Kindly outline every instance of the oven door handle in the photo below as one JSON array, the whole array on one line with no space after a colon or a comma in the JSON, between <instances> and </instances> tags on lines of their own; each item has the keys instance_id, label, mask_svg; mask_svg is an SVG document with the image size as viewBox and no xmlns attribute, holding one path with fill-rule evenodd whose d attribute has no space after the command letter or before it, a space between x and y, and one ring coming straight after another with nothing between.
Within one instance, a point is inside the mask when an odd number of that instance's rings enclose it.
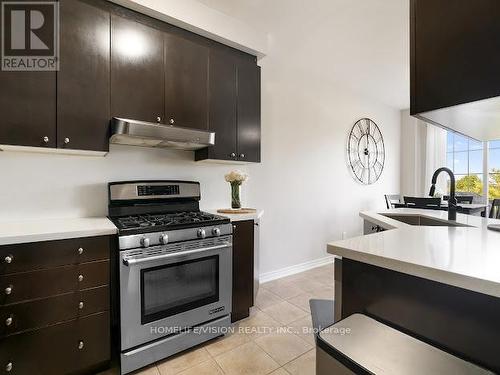
<instances>
[{"instance_id":1,"label":"oven door handle","mask_svg":"<svg viewBox=\"0 0 500 375\"><path fill-rule=\"evenodd\" d=\"M123 259L123 265L130 266L140 264L153 261L165 259L194 254L207 251L220 249L230 247L232 243L228 242L223 244L210 247L206 247L197 249L190 250L182 252L177 252L147 257L139 258Z\"/></svg>"}]
</instances>

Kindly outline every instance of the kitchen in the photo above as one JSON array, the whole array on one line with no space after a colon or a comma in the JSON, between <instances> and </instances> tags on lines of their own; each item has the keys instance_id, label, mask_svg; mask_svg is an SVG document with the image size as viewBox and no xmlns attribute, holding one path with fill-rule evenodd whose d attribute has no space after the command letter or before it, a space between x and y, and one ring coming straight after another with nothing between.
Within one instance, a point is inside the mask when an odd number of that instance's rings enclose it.
<instances>
[{"instance_id":1,"label":"kitchen","mask_svg":"<svg viewBox=\"0 0 500 375\"><path fill-rule=\"evenodd\" d=\"M309 7L297 0L293 4L238 1L63 0L59 2L59 65L57 71L0 71L0 149L0 163L6 181L0 190L0 240L3 262L0 275L10 291L1 302L2 319L10 322L0 339L4 373L142 373L160 374L185 372L228 373L314 373L316 364L309 299L334 300L333 257L325 251L325 243L360 236L364 225L357 213L384 208L383 194L401 191L404 110L410 106L409 2L356 1L346 7L343 1L321 2ZM384 167L375 183L367 185L355 181L346 160L346 141L353 124L367 116L379 126L385 145ZM171 274L147 272L145 257L152 257L151 268L168 263L177 252L196 260L196 250L205 249L220 261L191 269L188 262ZM217 211L232 208L232 189L225 176L236 169L249 178L237 187L243 207L255 208L257 212L234 215ZM234 334L205 336L168 335L160 329L203 324L217 322L218 333L237 328ZM165 313L172 300L189 299L190 292L203 297ZM142 336L155 313L159 336ZM200 285L186 277L177 284L176 273L204 281ZM276 330L294 326L294 333L277 334ZM153 304L163 305L163 311L146 312ZM36 307L41 315L36 319L29 310ZM146 289L148 277L157 288ZM45 43L46 34L33 32ZM176 322L163 315L173 315L179 318Z\"/></svg>"}]
</instances>

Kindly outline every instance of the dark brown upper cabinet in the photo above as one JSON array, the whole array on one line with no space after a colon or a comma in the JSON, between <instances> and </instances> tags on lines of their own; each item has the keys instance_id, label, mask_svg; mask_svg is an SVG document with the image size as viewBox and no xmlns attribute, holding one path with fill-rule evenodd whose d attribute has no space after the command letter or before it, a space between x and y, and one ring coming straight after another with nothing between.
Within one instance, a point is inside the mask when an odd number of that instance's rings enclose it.
<instances>
[{"instance_id":1,"label":"dark brown upper cabinet","mask_svg":"<svg viewBox=\"0 0 500 375\"><path fill-rule=\"evenodd\" d=\"M500 137L500 130L493 119L500 111L500 75L497 70L500 65L500 23L497 18L500 13L500 0L482 0L478 1L462 0L410 0L410 26L411 114L433 123L451 128L479 139L495 135L494 127ZM482 105L477 101L490 99Z\"/></svg>"},{"instance_id":2,"label":"dark brown upper cabinet","mask_svg":"<svg viewBox=\"0 0 500 375\"><path fill-rule=\"evenodd\" d=\"M235 160L237 153L237 118L236 107L237 93L236 62L234 57L230 54L211 50L209 73L210 78L209 89L209 130L216 132L215 146L196 151L196 160L210 159L221 160Z\"/></svg>"},{"instance_id":3,"label":"dark brown upper cabinet","mask_svg":"<svg viewBox=\"0 0 500 375\"><path fill-rule=\"evenodd\" d=\"M42 147L56 147L56 72L18 72L0 71L0 144L7 145Z\"/></svg>"},{"instance_id":4,"label":"dark brown upper cabinet","mask_svg":"<svg viewBox=\"0 0 500 375\"><path fill-rule=\"evenodd\" d=\"M178 126L194 128L206 130L208 127L208 80L209 58L209 48L200 44L195 43L174 34L165 33L165 113L166 123L173 124Z\"/></svg>"},{"instance_id":5,"label":"dark brown upper cabinet","mask_svg":"<svg viewBox=\"0 0 500 375\"><path fill-rule=\"evenodd\" d=\"M72 149L103 151L109 151L110 92L109 88L110 70L110 16L109 12L96 6L99 2L91 3L75 0L65 0L60 3L61 32L60 37L61 49L60 69L57 75L57 146Z\"/></svg>"},{"instance_id":6,"label":"dark brown upper cabinet","mask_svg":"<svg viewBox=\"0 0 500 375\"><path fill-rule=\"evenodd\" d=\"M160 30L121 16L112 14L111 19L111 116L154 122L163 121L164 112L164 35Z\"/></svg>"},{"instance_id":7,"label":"dark brown upper cabinet","mask_svg":"<svg viewBox=\"0 0 500 375\"><path fill-rule=\"evenodd\" d=\"M216 146L196 151L196 160L206 159L243 162L260 162L260 71L255 57L104 0L60 0L60 70L56 72L12 72L0 71L0 145L27 146L105 152L109 150L110 120L113 116L213 131L216 133Z\"/></svg>"},{"instance_id":8,"label":"dark brown upper cabinet","mask_svg":"<svg viewBox=\"0 0 500 375\"><path fill-rule=\"evenodd\" d=\"M237 85L238 89L237 106L237 121L238 159L243 161L260 162L261 158L261 149L260 145L261 135L261 82L260 67L253 62L243 61L237 66Z\"/></svg>"},{"instance_id":9,"label":"dark brown upper cabinet","mask_svg":"<svg viewBox=\"0 0 500 375\"><path fill-rule=\"evenodd\" d=\"M234 51L212 49L210 54L209 85L209 129L216 133L215 146L196 151L196 160L217 160L247 162L260 162L260 69L256 64L255 57Z\"/></svg>"}]
</instances>

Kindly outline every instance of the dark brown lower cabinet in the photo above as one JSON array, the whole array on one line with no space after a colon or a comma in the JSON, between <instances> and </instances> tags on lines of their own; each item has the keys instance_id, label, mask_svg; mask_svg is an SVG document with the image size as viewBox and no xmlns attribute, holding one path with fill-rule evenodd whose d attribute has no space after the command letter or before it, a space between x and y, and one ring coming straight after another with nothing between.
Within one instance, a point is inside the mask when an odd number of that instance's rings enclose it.
<instances>
[{"instance_id":1,"label":"dark brown lower cabinet","mask_svg":"<svg viewBox=\"0 0 500 375\"><path fill-rule=\"evenodd\" d=\"M0 325L0 335L10 335L55 324L59 322L75 319L103 311L109 310L109 302L110 294L108 286L99 287L36 300L29 302L0 306L0 322L5 322L10 318L12 322L8 325L4 324Z\"/></svg>"},{"instance_id":2,"label":"dark brown lower cabinet","mask_svg":"<svg viewBox=\"0 0 500 375\"><path fill-rule=\"evenodd\" d=\"M0 253L5 260L6 266L0 268L0 374L35 374L46 375L92 373L107 366L111 357L110 250L114 242L114 236L99 236L86 238L0 246Z\"/></svg>"},{"instance_id":3,"label":"dark brown lower cabinet","mask_svg":"<svg viewBox=\"0 0 500 375\"><path fill-rule=\"evenodd\" d=\"M18 335L9 336L1 341L0 362L2 373L21 375L39 375L73 374L92 371L103 366L110 359L110 321L109 312L102 312L90 316L61 323L45 328ZM10 367L10 371L5 370Z\"/></svg>"},{"instance_id":4,"label":"dark brown lower cabinet","mask_svg":"<svg viewBox=\"0 0 500 375\"><path fill-rule=\"evenodd\" d=\"M250 310L254 303L254 220L242 221L233 222L233 282L232 305L232 322L240 320L249 316Z\"/></svg>"}]
</instances>

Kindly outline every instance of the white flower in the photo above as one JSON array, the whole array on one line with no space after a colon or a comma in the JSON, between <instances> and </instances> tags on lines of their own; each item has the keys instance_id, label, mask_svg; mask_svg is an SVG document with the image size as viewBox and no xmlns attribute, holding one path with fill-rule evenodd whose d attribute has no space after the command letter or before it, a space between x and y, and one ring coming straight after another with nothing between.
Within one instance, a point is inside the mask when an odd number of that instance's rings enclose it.
<instances>
[{"instance_id":1,"label":"white flower","mask_svg":"<svg viewBox=\"0 0 500 375\"><path fill-rule=\"evenodd\" d=\"M229 173L225 175L225 179L227 182L234 183L238 183L240 184L248 179L248 175L245 173L239 170L234 170Z\"/></svg>"}]
</instances>

